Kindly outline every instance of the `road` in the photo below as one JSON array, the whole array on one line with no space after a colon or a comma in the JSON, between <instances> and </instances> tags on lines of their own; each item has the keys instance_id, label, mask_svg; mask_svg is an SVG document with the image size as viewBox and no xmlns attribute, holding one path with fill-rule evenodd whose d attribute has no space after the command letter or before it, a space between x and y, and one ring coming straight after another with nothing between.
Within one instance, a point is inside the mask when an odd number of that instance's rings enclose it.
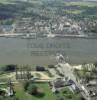
<instances>
[{"instance_id":1,"label":"road","mask_svg":"<svg viewBox=\"0 0 97 100\"><path fill-rule=\"evenodd\" d=\"M75 83L76 79L76 78L73 73L73 69L72 69L71 65L70 65L67 63L59 63L58 65L60 66L63 72L65 77L69 77L68 78L73 80Z\"/></svg>"},{"instance_id":2,"label":"road","mask_svg":"<svg viewBox=\"0 0 97 100\"><path fill-rule=\"evenodd\" d=\"M63 71L65 77L67 77L72 80L74 81L77 86L81 91L81 92L80 92L83 97L87 100L90 100L90 97L87 96L84 92L85 91L82 91L81 84L80 83L76 81L76 78L74 74L73 75L73 70L72 66L67 63L58 63L58 67L59 65Z\"/></svg>"}]
</instances>

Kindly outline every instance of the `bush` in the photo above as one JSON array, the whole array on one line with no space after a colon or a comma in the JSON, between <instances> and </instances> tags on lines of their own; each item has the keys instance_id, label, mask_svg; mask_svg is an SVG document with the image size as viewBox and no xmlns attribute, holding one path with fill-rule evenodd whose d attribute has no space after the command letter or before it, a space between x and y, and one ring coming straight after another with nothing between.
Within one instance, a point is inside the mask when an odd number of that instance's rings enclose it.
<instances>
[{"instance_id":1,"label":"bush","mask_svg":"<svg viewBox=\"0 0 97 100\"><path fill-rule=\"evenodd\" d=\"M41 66L36 66L36 71L45 71L45 68Z\"/></svg>"},{"instance_id":2,"label":"bush","mask_svg":"<svg viewBox=\"0 0 97 100\"><path fill-rule=\"evenodd\" d=\"M67 91L65 90L64 89L63 94L67 94Z\"/></svg>"},{"instance_id":3,"label":"bush","mask_svg":"<svg viewBox=\"0 0 97 100\"><path fill-rule=\"evenodd\" d=\"M95 67L97 67L97 62L94 63Z\"/></svg>"},{"instance_id":4,"label":"bush","mask_svg":"<svg viewBox=\"0 0 97 100\"><path fill-rule=\"evenodd\" d=\"M72 95L69 94L65 96L69 99L72 99Z\"/></svg>"},{"instance_id":5,"label":"bush","mask_svg":"<svg viewBox=\"0 0 97 100\"><path fill-rule=\"evenodd\" d=\"M1 71L8 71L12 72L16 70L17 65L10 64L12 65L7 65L0 68Z\"/></svg>"},{"instance_id":6,"label":"bush","mask_svg":"<svg viewBox=\"0 0 97 100\"><path fill-rule=\"evenodd\" d=\"M43 90L38 88L36 85L32 84L31 83L28 87L28 93L37 97L41 98L45 95L44 94Z\"/></svg>"},{"instance_id":7,"label":"bush","mask_svg":"<svg viewBox=\"0 0 97 100\"><path fill-rule=\"evenodd\" d=\"M14 64L10 65L6 65L6 71L15 71L16 69L16 65L12 65Z\"/></svg>"},{"instance_id":8,"label":"bush","mask_svg":"<svg viewBox=\"0 0 97 100\"><path fill-rule=\"evenodd\" d=\"M24 90L28 92L30 95L35 95L33 96L39 97L39 98L44 96L44 93L42 89L40 89L34 84L30 81L25 81L23 85L24 85Z\"/></svg>"}]
</instances>

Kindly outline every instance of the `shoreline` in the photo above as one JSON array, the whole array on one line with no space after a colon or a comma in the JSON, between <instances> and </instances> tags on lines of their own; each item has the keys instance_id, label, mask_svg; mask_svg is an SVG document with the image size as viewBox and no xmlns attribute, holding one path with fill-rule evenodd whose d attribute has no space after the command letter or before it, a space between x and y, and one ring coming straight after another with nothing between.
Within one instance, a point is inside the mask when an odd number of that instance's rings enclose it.
<instances>
[{"instance_id":1,"label":"shoreline","mask_svg":"<svg viewBox=\"0 0 97 100\"><path fill-rule=\"evenodd\" d=\"M31 39L44 38L42 39L47 38L52 38L50 39L57 38L64 38L77 39L97 39L97 36L85 36L73 35L75 36L71 35L67 35L61 36L63 35L57 35L53 37L39 36L41 37L26 37L19 35L20 36L9 35L7 36L3 35L1 36L0 34L0 38L14 38L27 39Z\"/></svg>"}]
</instances>

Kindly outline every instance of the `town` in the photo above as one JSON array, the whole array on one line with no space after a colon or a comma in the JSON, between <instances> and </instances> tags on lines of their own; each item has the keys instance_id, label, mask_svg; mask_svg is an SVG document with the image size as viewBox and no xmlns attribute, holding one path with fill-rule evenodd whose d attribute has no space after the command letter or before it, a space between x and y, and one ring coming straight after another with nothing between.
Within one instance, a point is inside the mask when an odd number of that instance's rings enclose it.
<instances>
[{"instance_id":1,"label":"town","mask_svg":"<svg viewBox=\"0 0 97 100\"><path fill-rule=\"evenodd\" d=\"M0 36L16 37L28 38L45 37L69 37L67 36L74 37L86 37L86 38L90 36L96 37L97 29L96 30L97 24L97 18L95 14L96 13L95 8L96 10L96 2L85 2L89 4L84 5L84 2L67 2L63 1L63 0L59 2L60 1L53 2L55 1L50 1L46 2L43 0L41 2L37 0L38 1L32 1L30 0L26 1L22 1L20 2L17 0L17 2L14 2L9 5L10 7L9 11L7 8L4 1L4 4L2 3L5 7L5 10L3 13L7 13L6 12L10 13L12 9L11 8L11 7L16 11L11 13L15 13L15 15L19 15L20 16L15 16L15 18L13 17L14 15L10 15L9 18L3 18L7 16L8 15L3 16L3 15L1 12L0 29ZM93 13L92 15L94 16L87 15L84 13L90 13L88 12ZM22 12L22 13L17 12L16 9ZM12 7L16 4L16 8L14 8ZM84 7L86 7L86 9L83 10ZM1 9L3 9L2 7L1 5ZM35 7L33 5L34 3ZM23 5L23 10L22 8ZM72 12L71 10L72 8ZM63 10L60 10L61 9Z\"/></svg>"}]
</instances>

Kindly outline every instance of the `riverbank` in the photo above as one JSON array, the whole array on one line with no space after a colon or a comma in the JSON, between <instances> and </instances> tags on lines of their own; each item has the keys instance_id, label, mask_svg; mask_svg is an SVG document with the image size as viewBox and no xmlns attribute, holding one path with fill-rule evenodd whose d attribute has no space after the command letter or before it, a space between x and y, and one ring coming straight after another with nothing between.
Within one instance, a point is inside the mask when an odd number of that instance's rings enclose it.
<instances>
[{"instance_id":1,"label":"riverbank","mask_svg":"<svg viewBox=\"0 0 97 100\"><path fill-rule=\"evenodd\" d=\"M71 38L69 39L73 38L76 39L74 38L85 39L97 39L97 36L93 36L83 35L64 35L58 34L54 34L53 37L52 36L50 37L51 36L47 37L49 36L44 34L43 36L38 36L34 35L36 36L24 35L23 33L21 34L17 33L19 34L15 33L17 34L0 34L0 37L11 38L15 38L26 39L30 39L41 38Z\"/></svg>"}]
</instances>

